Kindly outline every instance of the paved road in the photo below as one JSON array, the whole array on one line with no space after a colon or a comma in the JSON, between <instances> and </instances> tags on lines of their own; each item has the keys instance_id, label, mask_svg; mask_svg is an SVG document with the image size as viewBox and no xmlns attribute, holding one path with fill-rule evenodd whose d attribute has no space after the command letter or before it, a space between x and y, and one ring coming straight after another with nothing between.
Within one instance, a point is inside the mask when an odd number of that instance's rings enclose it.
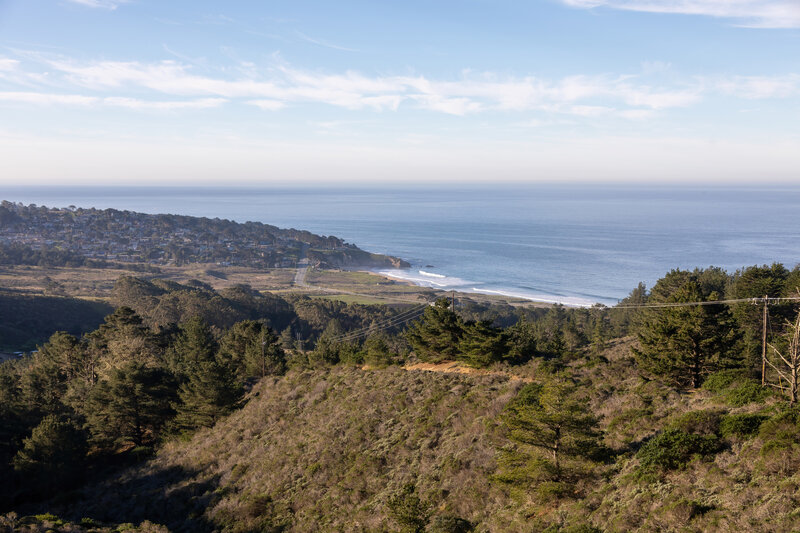
<instances>
[{"instance_id":1,"label":"paved road","mask_svg":"<svg viewBox=\"0 0 800 533\"><path fill-rule=\"evenodd\" d=\"M296 274L294 280L294 285L298 287L308 287L308 285L305 281L308 269L309 264L309 260L307 256L309 246L304 245L301 253L302 259L298 260Z\"/></svg>"}]
</instances>

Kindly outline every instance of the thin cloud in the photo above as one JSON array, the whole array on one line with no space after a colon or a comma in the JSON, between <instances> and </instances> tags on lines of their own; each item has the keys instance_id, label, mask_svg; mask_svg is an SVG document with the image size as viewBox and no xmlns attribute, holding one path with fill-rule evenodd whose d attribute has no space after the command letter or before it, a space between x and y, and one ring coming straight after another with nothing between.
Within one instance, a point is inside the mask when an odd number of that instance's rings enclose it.
<instances>
[{"instance_id":1,"label":"thin cloud","mask_svg":"<svg viewBox=\"0 0 800 533\"><path fill-rule=\"evenodd\" d=\"M310 43L320 46L328 48L342 51L353 52L359 52L359 50L342 46L320 39L313 38L301 32L295 31L296 35L303 40Z\"/></svg>"},{"instance_id":2,"label":"thin cloud","mask_svg":"<svg viewBox=\"0 0 800 533\"><path fill-rule=\"evenodd\" d=\"M67 0L73 3L78 4L89 7L106 9L110 10L114 10L121 5L128 3L129 0Z\"/></svg>"},{"instance_id":3,"label":"thin cloud","mask_svg":"<svg viewBox=\"0 0 800 533\"><path fill-rule=\"evenodd\" d=\"M263 100L251 100L246 102L247 104L255 106L262 110L269 111L276 111L285 108L286 104L283 102L275 100Z\"/></svg>"},{"instance_id":4,"label":"thin cloud","mask_svg":"<svg viewBox=\"0 0 800 533\"><path fill-rule=\"evenodd\" d=\"M69 106L103 106L125 108L135 110L151 110L166 111L188 109L206 109L220 106L227 102L227 99L212 98L178 101L152 101L134 98L122 97L101 97L71 94L64 94L33 92L9 91L0 93L0 103L4 102L42 106L64 105Z\"/></svg>"},{"instance_id":5,"label":"thin cloud","mask_svg":"<svg viewBox=\"0 0 800 533\"><path fill-rule=\"evenodd\" d=\"M25 67L9 58L0 58L0 79L13 80L17 85L29 87L38 93L85 91L91 96L120 98L137 97L130 102L164 102L163 109L214 107L228 101L252 105L266 111L275 111L290 105L323 104L350 110L397 111L406 107L459 116L490 112L508 113L534 111L589 117L606 115L634 119L653 116L655 112L696 105L709 95L723 95L746 99L788 98L800 94L800 76L796 74L767 77L699 77L675 79L666 85L655 84L647 73L612 75L576 75L555 79L533 77L502 77L492 73L467 73L456 79L434 79L423 76L372 76L353 71L334 73L305 70L282 63L265 68L249 63L240 63L238 68L225 68L226 76L210 74L208 69L182 61L168 60L150 63L131 61L78 61L63 57L28 55ZM39 71L30 71L30 65L41 64ZM144 103L127 106L146 108Z\"/></svg>"},{"instance_id":6,"label":"thin cloud","mask_svg":"<svg viewBox=\"0 0 800 533\"><path fill-rule=\"evenodd\" d=\"M603 7L613 9L654 13L696 15L730 19L737 25L756 28L800 28L800 3L796 0L560 0L564 4L574 7L588 9Z\"/></svg>"}]
</instances>

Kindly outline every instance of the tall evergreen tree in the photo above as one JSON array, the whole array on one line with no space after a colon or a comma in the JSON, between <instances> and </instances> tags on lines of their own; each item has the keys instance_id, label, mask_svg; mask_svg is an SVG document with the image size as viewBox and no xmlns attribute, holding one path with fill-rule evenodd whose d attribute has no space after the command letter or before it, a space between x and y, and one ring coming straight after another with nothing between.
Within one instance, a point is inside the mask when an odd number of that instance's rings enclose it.
<instances>
[{"instance_id":1,"label":"tall evergreen tree","mask_svg":"<svg viewBox=\"0 0 800 533\"><path fill-rule=\"evenodd\" d=\"M760 298L765 296L773 298L785 296L786 283L790 273L781 263L773 263L772 265L752 266L736 272L727 294L731 299ZM747 302L734 304L731 311L742 333L741 347L747 366L755 373L761 370L762 347L763 307ZM782 328L785 322L791 318L794 306L788 304L770 307L770 317L772 324L778 328Z\"/></svg>"},{"instance_id":2,"label":"tall evergreen tree","mask_svg":"<svg viewBox=\"0 0 800 533\"><path fill-rule=\"evenodd\" d=\"M681 387L699 387L707 375L721 369L733 367L740 363L733 349L738 337L730 313L725 305L710 304L649 309L643 315L638 334L640 348L633 350L640 365L651 372L668 380ZM701 288L702 279L695 272L673 271L654 286L650 301L667 303L712 302L720 298L721 294L715 291L704 293Z\"/></svg>"},{"instance_id":3,"label":"tall evergreen tree","mask_svg":"<svg viewBox=\"0 0 800 533\"><path fill-rule=\"evenodd\" d=\"M190 430L200 427L211 427L220 419L231 412L238 406L243 394L243 390L237 381L231 368L211 355L197 361L189 369L186 380L180 387L178 395L180 400L176 405L177 415L175 419L176 426L184 430Z\"/></svg>"},{"instance_id":4,"label":"tall evergreen tree","mask_svg":"<svg viewBox=\"0 0 800 533\"><path fill-rule=\"evenodd\" d=\"M537 349L537 341L536 332L533 323L527 320L523 315L515 324L505 330L509 337L509 351L507 357L508 361L513 364L521 364L530 360L536 355Z\"/></svg>"},{"instance_id":5,"label":"tall evergreen tree","mask_svg":"<svg viewBox=\"0 0 800 533\"><path fill-rule=\"evenodd\" d=\"M500 329L492 326L491 321L481 321L474 323L469 323L465 325L462 336L459 342L459 353L458 358L470 366L477 367L484 367L501 360L509 354L509 337L507 333Z\"/></svg>"},{"instance_id":6,"label":"tall evergreen tree","mask_svg":"<svg viewBox=\"0 0 800 533\"><path fill-rule=\"evenodd\" d=\"M263 322L248 320L235 323L221 339L219 355L220 359L229 363L241 378L254 377L260 377L284 373L286 368L286 357L282 347L280 341L271 328L267 327Z\"/></svg>"},{"instance_id":7,"label":"tall evergreen tree","mask_svg":"<svg viewBox=\"0 0 800 533\"><path fill-rule=\"evenodd\" d=\"M85 416L93 438L99 444L109 446L115 444L131 443L137 446L147 445L156 442L165 424L175 414L172 405L175 401L175 383L170 374L159 368L147 367L140 363L132 362L124 366L113 370L108 378L101 381L92 389L87 398Z\"/></svg>"},{"instance_id":8,"label":"tall evergreen tree","mask_svg":"<svg viewBox=\"0 0 800 533\"><path fill-rule=\"evenodd\" d=\"M463 334L463 323L456 313L450 309L450 302L445 298L439 298L434 305L426 308L421 318L413 323L407 334L408 341L420 359L435 362L450 359L456 359L459 352L459 343Z\"/></svg>"},{"instance_id":9,"label":"tall evergreen tree","mask_svg":"<svg viewBox=\"0 0 800 533\"><path fill-rule=\"evenodd\" d=\"M36 490L48 493L73 485L80 479L87 448L85 433L69 419L59 415L48 415L42 419L38 426L33 429L31 436L25 439L22 447L13 458L14 469L23 475L24 483Z\"/></svg>"},{"instance_id":10,"label":"tall evergreen tree","mask_svg":"<svg viewBox=\"0 0 800 533\"><path fill-rule=\"evenodd\" d=\"M506 482L525 485L545 481L561 482L569 479L576 471L579 463L591 462L600 448L601 434L597 426L597 420L591 413L575 382L566 375L554 375L540 383L526 385L507 406L501 418L508 431L508 435L514 446L503 451L500 460L501 467L498 479Z\"/></svg>"},{"instance_id":11,"label":"tall evergreen tree","mask_svg":"<svg viewBox=\"0 0 800 533\"><path fill-rule=\"evenodd\" d=\"M217 348L217 344L210 327L201 317L196 316L179 325L180 331L176 340L167 353L167 366L180 380L184 380L193 370L197 366L214 358Z\"/></svg>"}]
</instances>

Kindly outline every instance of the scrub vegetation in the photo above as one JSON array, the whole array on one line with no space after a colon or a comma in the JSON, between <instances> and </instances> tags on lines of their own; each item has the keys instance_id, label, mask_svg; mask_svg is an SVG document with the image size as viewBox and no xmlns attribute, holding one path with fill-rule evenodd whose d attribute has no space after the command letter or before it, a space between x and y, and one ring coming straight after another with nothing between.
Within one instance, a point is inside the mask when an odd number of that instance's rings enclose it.
<instances>
[{"instance_id":1,"label":"scrub vegetation","mask_svg":"<svg viewBox=\"0 0 800 533\"><path fill-rule=\"evenodd\" d=\"M113 310L98 328L79 334L56 332L34 354L0 365L0 467L3 480L0 526L9 531L409 531L413 532L520 531L795 531L799 522L800 412L791 391L798 331L796 300L798 273L774 264L729 274L716 268L670 272L649 290L640 284L618 308L529 308L464 301L455 309L443 298L403 323L410 306L358 305L293 295L276 296L239 286L218 291L200 282L180 283L124 277L113 288ZM766 372L762 378L762 326L764 296L770 297Z\"/></svg>"}]
</instances>

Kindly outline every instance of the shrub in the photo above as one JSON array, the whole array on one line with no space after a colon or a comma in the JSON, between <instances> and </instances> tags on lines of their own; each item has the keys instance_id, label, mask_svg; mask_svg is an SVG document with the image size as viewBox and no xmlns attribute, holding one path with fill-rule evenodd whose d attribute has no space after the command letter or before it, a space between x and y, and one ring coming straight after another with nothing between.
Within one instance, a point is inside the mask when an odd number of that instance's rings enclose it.
<instances>
[{"instance_id":1,"label":"shrub","mask_svg":"<svg viewBox=\"0 0 800 533\"><path fill-rule=\"evenodd\" d=\"M410 533L421 533L429 522L431 506L420 499L417 493L416 487L414 483L407 483L402 489L389 498L387 504L392 518L400 524L402 531Z\"/></svg>"},{"instance_id":2,"label":"shrub","mask_svg":"<svg viewBox=\"0 0 800 533\"><path fill-rule=\"evenodd\" d=\"M718 396L727 404L734 407L738 407L752 403L762 401L771 395L771 391L762 387L760 383L749 377L744 370L737 369L735 370L726 370L718 372L709 376L702 387Z\"/></svg>"},{"instance_id":3,"label":"shrub","mask_svg":"<svg viewBox=\"0 0 800 533\"><path fill-rule=\"evenodd\" d=\"M637 453L642 469L646 471L662 470L671 470L684 467L695 455L706 456L717 452L720 448L719 438L715 435L699 435L685 432L678 429L668 429L653 438L646 444Z\"/></svg>"},{"instance_id":4,"label":"shrub","mask_svg":"<svg viewBox=\"0 0 800 533\"><path fill-rule=\"evenodd\" d=\"M700 435L717 435L720 430L720 423L722 416L721 411L711 410L704 410L702 411L692 411L684 414L675 420L670 424L670 428L679 430L685 433Z\"/></svg>"},{"instance_id":5,"label":"shrub","mask_svg":"<svg viewBox=\"0 0 800 533\"><path fill-rule=\"evenodd\" d=\"M740 407L751 403L760 402L770 396L771 392L763 387L754 380L748 380L730 389L724 394L724 398L728 404L734 407Z\"/></svg>"},{"instance_id":6,"label":"shrub","mask_svg":"<svg viewBox=\"0 0 800 533\"><path fill-rule=\"evenodd\" d=\"M721 393L727 389L736 382L747 378L746 371L739 369L730 369L716 372L708 376L704 382L702 388L714 393Z\"/></svg>"},{"instance_id":7,"label":"shrub","mask_svg":"<svg viewBox=\"0 0 800 533\"><path fill-rule=\"evenodd\" d=\"M438 515L432 520L428 530L431 533L468 533L474 529L473 524L466 520L452 515Z\"/></svg>"},{"instance_id":8,"label":"shrub","mask_svg":"<svg viewBox=\"0 0 800 533\"><path fill-rule=\"evenodd\" d=\"M731 414L723 417L719 426L721 435L726 438L733 437L747 438L752 436L759 432L760 425L768 418L762 415L752 414Z\"/></svg>"},{"instance_id":9,"label":"shrub","mask_svg":"<svg viewBox=\"0 0 800 533\"><path fill-rule=\"evenodd\" d=\"M796 448L800 447L800 408L792 408L784 410L763 423L760 428L759 436L764 442L761 453L765 455L775 452L786 452Z\"/></svg>"}]
</instances>

